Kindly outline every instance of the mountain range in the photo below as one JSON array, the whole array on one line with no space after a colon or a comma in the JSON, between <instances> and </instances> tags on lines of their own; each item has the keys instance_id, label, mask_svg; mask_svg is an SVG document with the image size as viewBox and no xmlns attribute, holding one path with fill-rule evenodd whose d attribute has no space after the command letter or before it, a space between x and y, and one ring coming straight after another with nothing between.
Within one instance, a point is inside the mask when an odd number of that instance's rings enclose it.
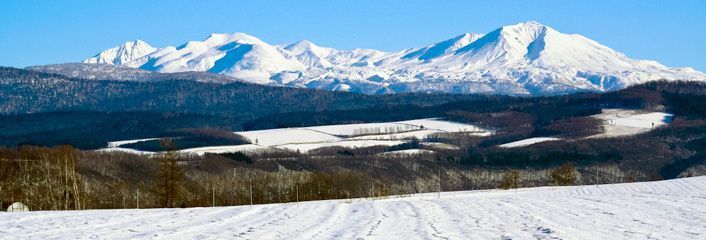
<instances>
[{"instance_id":1,"label":"mountain range","mask_svg":"<svg viewBox=\"0 0 706 240\"><path fill-rule=\"evenodd\" d=\"M166 73L181 72L208 72L230 76L233 81L243 81L260 84L355 92L369 94L412 92L483 93L517 95L549 95L585 91L611 91L646 82L664 79L671 80L706 80L706 74L690 68L671 68L654 61L632 59L597 42L577 34L565 34L536 22L530 21L513 25L504 26L485 34L467 33L430 45L393 52L365 49L341 50L318 46L310 41L302 41L288 45L271 45L255 37L243 33L225 34L212 34L203 41L190 41L180 46L156 48L141 40L132 41L104 51L82 62L86 63L114 65Z\"/></svg>"}]
</instances>

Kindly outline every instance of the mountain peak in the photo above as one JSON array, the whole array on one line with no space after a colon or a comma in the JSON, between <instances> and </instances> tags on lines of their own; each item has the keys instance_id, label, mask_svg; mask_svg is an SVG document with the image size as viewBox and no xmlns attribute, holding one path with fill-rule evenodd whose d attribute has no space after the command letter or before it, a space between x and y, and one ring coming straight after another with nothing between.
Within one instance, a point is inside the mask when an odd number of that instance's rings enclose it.
<instances>
[{"instance_id":1,"label":"mountain peak","mask_svg":"<svg viewBox=\"0 0 706 240\"><path fill-rule=\"evenodd\" d=\"M125 42L117 46L103 51L99 53L94 56L83 61L85 63L96 63L100 64L121 65L126 64L134 60L145 56L159 49L153 47L144 41L137 39L139 40L129 41Z\"/></svg>"},{"instance_id":2,"label":"mountain peak","mask_svg":"<svg viewBox=\"0 0 706 240\"><path fill-rule=\"evenodd\" d=\"M302 40L290 45L283 47L288 53L295 58L300 62L307 66L314 67L328 67L332 65L329 61L324 59L334 51L333 49L321 47L307 40Z\"/></svg>"},{"instance_id":3,"label":"mountain peak","mask_svg":"<svg viewBox=\"0 0 706 240\"><path fill-rule=\"evenodd\" d=\"M247 42L264 42L258 38L248 34L240 32L236 32L234 33L213 33L209 35L210 36L203 41L206 42L211 42L209 41L218 42L232 42L236 41Z\"/></svg>"},{"instance_id":4,"label":"mountain peak","mask_svg":"<svg viewBox=\"0 0 706 240\"><path fill-rule=\"evenodd\" d=\"M297 42L289 45L283 48L291 52L298 52L300 53L304 51L310 51L313 49L317 49L322 48L317 45L307 40L301 40Z\"/></svg>"}]
</instances>

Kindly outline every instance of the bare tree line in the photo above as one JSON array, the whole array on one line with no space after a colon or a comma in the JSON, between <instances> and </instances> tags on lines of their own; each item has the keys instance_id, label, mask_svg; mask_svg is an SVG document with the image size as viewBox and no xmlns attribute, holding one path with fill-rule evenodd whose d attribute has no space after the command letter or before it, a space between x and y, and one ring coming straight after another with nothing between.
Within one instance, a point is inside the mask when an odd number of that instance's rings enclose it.
<instances>
[{"instance_id":1,"label":"bare tree line","mask_svg":"<svg viewBox=\"0 0 706 240\"><path fill-rule=\"evenodd\" d=\"M37 210L67 210L82 209L225 206L335 199L372 198L428 192L499 188L511 188L553 185L593 184L631 181L629 174L613 165L600 165L576 168L572 164L550 169L514 169L458 168L439 163L430 156L420 158L408 157L328 160L311 160L318 170L312 169L296 170L297 166L286 166L287 162L268 161L261 163L247 164L214 155L201 157L166 154L153 158L129 154L84 152L64 146L53 148L24 147L15 151L3 150L0 168L0 199L6 201L20 201ZM357 166L347 166L341 161L351 161ZM379 174L391 169L397 172L386 175Z\"/></svg>"}]
</instances>

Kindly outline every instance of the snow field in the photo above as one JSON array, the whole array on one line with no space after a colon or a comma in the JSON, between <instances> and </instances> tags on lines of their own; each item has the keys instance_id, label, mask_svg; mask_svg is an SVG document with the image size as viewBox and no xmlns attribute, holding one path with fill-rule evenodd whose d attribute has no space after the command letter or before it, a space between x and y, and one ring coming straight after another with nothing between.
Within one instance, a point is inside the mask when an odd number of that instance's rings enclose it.
<instances>
[{"instance_id":1,"label":"snow field","mask_svg":"<svg viewBox=\"0 0 706 240\"><path fill-rule=\"evenodd\" d=\"M405 143L408 141L394 140L347 140L343 141L332 142L316 143L308 143L294 144L280 145L276 147L282 149L287 149L293 151L298 151L302 153L308 152L312 150L324 147L337 147L358 148L376 146L380 145L383 146L393 146Z\"/></svg>"},{"instance_id":2,"label":"snow field","mask_svg":"<svg viewBox=\"0 0 706 240\"><path fill-rule=\"evenodd\" d=\"M275 129L251 131L235 132L249 139L254 144L265 146L272 146L288 144L301 143L331 142L340 140L341 138L329 134L311 130L304 128L284 128L280 129Z\"/></svg>"},{"instance_id":3,"label":"snow field","mask_svg":"<svg viewBox=\"0 0 706 240\"><path fill-rule=\"evenodd\" d=\"M664 126L671 122L674 115L669 113L657 112L646 113L634 110L618 109L604 109L602 113L592 116L592 117L603 120L604 133L592 136L590 138L599 137L616 137L633 135L647 132L657 127Z\"/></svg>"},{"instance_id":4,"label":"snow field","mask_svg":"<svg viewBox=\"0 0 706 240\"><path fill-rule=\"evenodd\" d=\"M186 149L178 151L180 153L202 155L206 153L212 153L217 154L221 153L244 152L249 152L266 150L271 148L253 144L246 144L244 145L222 146L203 147Z\"/></svg>"},{"instance_id":5,"label":"snow field","mask_svg":"<svg viewBox=\"0 0 706 240\"><path fill-rule=\"evenodd\" d=\"M111 148L118 147L122 145L130 144L139 142L148 141L157 140L160 138L147 138L143 139L139 139L129 140L118 141L108 142L108 147Z\"/></svg>"},{"instance_id":6,"label":"snow field","mask_svg":"<svg viewBox=\"0 0 706 240\"><path fill-rule=\"evenodd\" d=\"M402 124L407 124L419 127L424 127L424 129L428 129L437 130L443 132L468 132L477 133L478 135L485 136L492 134L492 132L473 125L465 124L454 122L437 119L431 118L427 119L421 119L404 121L396 122Z\"/></svg>"},{"instance_id":7,"label":"snow field","mask_svg":"<svg viewBox=\"0 0 706 240\"><path fill-rule=\"evenodd\" d=\"M372 123L354 124L332 125L317 126L304 128L307 129L322 132L328 134L337 136L350 137L358 135L370 135L391 134L421 130L419 127L402 124L398 122L387 122L385 123Z\"/></svg>"},{"instance_id":8,"label":"snow field","mask_svg":"<svg viewBox=\"0 0 706 240\"><path fill-rule=\"evenodd\" d=\"M512 190L490 190L441 193L438 199L436 193L417 194L406 197L392 197L382 200L358 199L227 207L173 209L54 211L11 213L0 213L0 239L237 239L598 239L703 239L706 235L706 177L689 178L652 182L564 187L546 187Z\"/></svg>"},{"instance_id":9,"label":"snow field","mask_svg":"<svg viewBox=\"0 0 706 240\"><path fill-rule=\"evenodd\" d=\"M603 120L602 128L605 132L587 137L588 138L615 137L634 135L644 133L661 126L665 126L671 122L675 115L662 112L654 112L646 113L638 110L620 109L603 109L601 114L593 115L591 117ZM557 141L563 139L552 137L535 137L499 145L504 148L523 147L542 142L551 141Z\"/></svg>"},{"instance_id":10,"label":"snow field","mask_svg":"<svg viewBox=\"0 0 706 240\"><path fill-rule=\"evenodd\" d=\"M523 147L542 142L551 141L557 141L562 139L551 137L536 137L534 138L530 138L517 141L499 145L499 147L506 148Z\"/></svg>"},{"instance_id":11,"label":"snow field","mask_svg":"<svg viewBox=\"0 0 706 240\"><path fill-rule=\"evenodd\" d=\"M408 155L425 154L434 153L434 151L422 149L407 149L405 150L390 151L388 152L380 153L380 155L388 155L386 156L395 155Z\"/></svg>"},{"instance_id":12,"label":"snow field","mask_svg":"<svg viewBox=\"0 0 706 240\"><path fill-rule=\"evenodd\" d=\"M304 153L317 148L338 146L352 148L368 147L377 145L390 146L406 143L409 138L415 137L420 140L437 133L454 132L467 132L474 135L485 136L494 133L472 125L453 122L430 118L395 122L330 125L295 128L286 128L236 132L235 133L243 136L250 140L252 144L235 146L212 146L180 150L181 153L191 153L201 155L205 153L248 152L278 149L283 150L299 151ZM120 145L156 139L155 138L119 141L110 142L108 148L100 149L100 151L118 151L147 154L152 154L152 152L146 152L120 147Z\"/></svg>"}]
</instances>

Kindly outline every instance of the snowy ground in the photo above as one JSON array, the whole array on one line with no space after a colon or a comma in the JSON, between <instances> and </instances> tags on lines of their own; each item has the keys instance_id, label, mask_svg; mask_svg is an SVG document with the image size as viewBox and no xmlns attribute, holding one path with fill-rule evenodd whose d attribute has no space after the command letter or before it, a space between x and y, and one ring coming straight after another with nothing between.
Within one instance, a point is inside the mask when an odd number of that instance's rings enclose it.
<instances>
[{"instance_id":1,"label":"snowy ground","mask_svg":"<svg viewBox=\"0 0 706 240\"><path fill-rule=\"evenodd\" d=\"M657 127L663 126L671 122L673 114L658 112L643 112L635 110L617 109L604 109L601 114L593 115L592 117L603 120L604 133L590 137L618 137L638 134L647 132Z\"/></svg>"},{"instance_id":2,"label":"snowy ground","mask_svg":"<svg viewBox=\"0 0 706 240\"><path fill-rule=\"evenodd\" d=\"M254 144L237 146L215 146L181 150L180 152L197 154L212 153L259 151L269 149L287 150L305 152L318 148L336 146L355 148L379 145L390 146L405 143L404 139L416 138L421 139L434 134L453 132L462 132L479 136L488 136L494 132L472 125L430 118L393 122L352 124L330 125L295 128L286 128L237 132L235 132L247 138ZM143 141L154 140L154 138L108 142L108 148L100 149L100 151L120 151L134 153L152 154L152 153L121 147L123 145Z\"/></svg>"},{"instance_id":3,"label":"snowy ground","mask_svg":"<svg viewBox=\"0 0 706 240\"><path fill-rule=\"evenodd\" d=\"M634 135L648 132L660 126L665 126L671 122L675 115L662 112L646 112L638 110L620 109L603 109L601 114L592 115L590 117L602 120L602 126L603 132L586 138L599 138L620 137ZM563 139L554 137L535 137L499 145L499 147L507 148L522 147L538 143L549 141L557 141Z\"/></svg>"},{"instance_id":4,"label":"snowy ground","mask_svg":"<svg viewBox=\"0 0 706 240\"><path fill-rule=\"evenodd\" d=\"M571 187L548 187L512 190L445 192L438 199L436 194L423 194L372 201L367 199L339 200L233 207L174 209L63 211L47 212L0 213L0 238L5 239L260 239L705 239L706 233L706 176L655 182Z\"/></svg>"},{"instance_id":5,"label":"snowy ground","mask_svg":"<svg viewBox=\"0 0 706 240\"><path fill-rule=\"evenodd\" d=\"M520 147L527 146L538 143L542 142L551 141L557 141L562 139L551 137L536 137L534 138L530 138L517 141L499 145L499 147L508 148Z\"/></svg>"},{"instance_id":6,"label":"snowy ground","mask_svg":"<svg viewBox=\"0 0 706 240\"><path fill-rule=\"evenodd\" d=\"M413 137L420 139L436 134L452 132L463 132L479 136L487 136L493 134L493 131L483 129L473 125L459 123L430 118L394 122L330 125L295 128L286 128L237 132L235 132L247 138L254 144L239 146L232 146L206 147L182 150L183 153L203 154L207 153L242 152L268 150L282 150L299 151L304 153L317 148L337 146L355 148L379 145L390 146L400 144ZM632 135L647 132L657 127L663 126L671 122L673 115L668 113L658 112L646 112L637 110L619 109L604 109L601 114L590 116L604 121L602 125L604 132L588 138L615 137ZM536 137L504 144L498 146L507 148L522 147L542 142L562 140L554 137ZM154 139L144 139L117 141L108 143L109 147L99 151L119 151L135 153L149 153L121 147L121 145ZM448 146L452 148L457 146Z\"/></svg>"},{"instance_id":7,"label":"snowy ground","mask_svg":"<svg viewBox=\"0 0 706 240\"><path fill-rule=\"evenodd\" d=\"M287 149L293 151L297 151L305 153L311 150L320 148L325 147L332 147L337 146L351 148L356 148L376 146L392 146L402 144L408 141L394 140L346 140L344 141L327 142L315 143L301 143L282 145L276 147L282 149Z\"/></svg>"},{"instance_id":8,"label":"snowy ground","mask_svg":"<svg viewBox=\"0 0 706 240\"><path fill-rule=\"evenodd\" d=\"M389 152L380 153L379 155L393 156L398 155L410 155L427 154L434 153L434 151L422 149L405 149L407 150L388 151Z\"/></svg>"}]
</instances>

